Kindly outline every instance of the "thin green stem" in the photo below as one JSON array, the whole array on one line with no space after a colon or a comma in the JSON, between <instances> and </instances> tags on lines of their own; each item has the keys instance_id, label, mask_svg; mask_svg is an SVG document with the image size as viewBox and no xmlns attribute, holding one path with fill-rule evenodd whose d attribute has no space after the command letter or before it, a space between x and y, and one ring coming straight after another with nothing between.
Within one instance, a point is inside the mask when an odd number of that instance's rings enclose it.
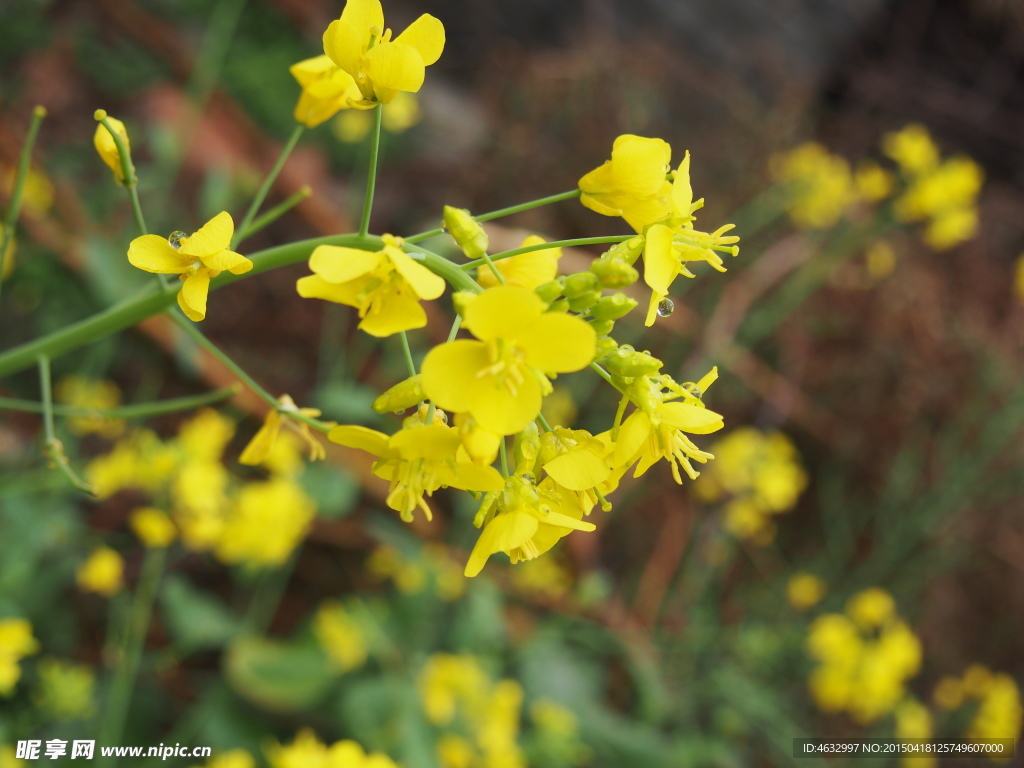
<instances>
[{"instance_id":1,"label":"thin green stem","mask_svg":"<svg viewBox=\"0 0 1024 768\"><path fill-rule=\"evenodd\" d=\"M462 322L462 315L456 315L456 316L448 336L447 341L450 342L454 340L461 326Z\"/></svg>"},{"instance_id":2,"label":"thin green stem","mask_svg":"<svg viewBox=\"0 0 1024 768\"><path fill-rule=\"evenodd\" d=\"M225 400L237 394L240 388L238 384L198 395L103 409L97 408L86 408L62 405L51 405L51 412L55 415L66 417L92 417L112 419L127 419L146 418L189 410ZM0 397L0 410L6 410L33 413L46 413L46 402Z\"/></svg>"},{"instance_id":3,"label":"thin green stem","mask_svg":"<svg viewBox=\"0 0 1024 768\"><path fill-rule=\"evenodd\" d=\"M369 168L363 208L360 224L359 234L364 236L368 234L376 183L382 118L382 104L378 104L374 109L374 119L370 137L371 141L370 145Z\"/></svg>"},{"instance_id":4,"label":"thin green stem","mask_svg":"<svg viewBox=\"0 0 1024 768\"><path fill-rule=\"evenodd\" d=\"M65 475L72 486L89 494L94 494L93 488L72 470L64 452L62 443L56 436L54 424L54 408L52 400L52 387L50 365L50 361L48 357L40 355L37 362L40 376L40 385L45 436L44 455Z\"/></svg>"},{"instance_id":5,"label":"thin green stem","mask_svg":"<svg viewBox=\"0 0 1024 768\"><path fill-rule=\"evenodd\" d=\"M137 185L128 188L128 193L132 208L137 228L141 236L149 233L143 215L137 189ZM161 275L162 279L165 276Z\"/></svg>"},{"instance_id":6,"label":"thin green stem","mask_svg":"<svg viewBox=\"0 0 1024 768\"><path fill-rule=\"evenodd\" d=\"M507 284L504 276L495 266L491 257L485 252L483 252L482 257L483 262L489 267L492 274L498 282L499 284L503 286Z\"/></svg>"},{"instance_id":7,"label":"thin green stem","mask_svg":"<svg viewBox=\"0 0 1024 768\"><path fill-rule=\"evenodd\" d=\"M406 331L400 331L400 338L402 346L403 354L410 376L416 376L417 372L413 358Z\"/></svg>"},{"instance_id":8,"label":"thin green stem","mask_svg":"<svg viewBox=\"0 0 1024 768\"><path fill-rule=\"evenodd\" d=\"M239 244L253 234L261 230L278 219L297 205L312 195L311 187L305 186L297 192L255 219L238 237Z\"/></svg>"},{"instance_id":9,"label":"thin green stem","mask_svg":"<svg viewBox=\"0 0 1024 768\"><path fill-rule=\"evenodd\" d=\"M552 428L545 418L542 413L538 413L537 420L543 429L547 432L553 431Z\"/></svg>"},{"instance_id":10,"label":"thin green stem","mask_svg":"<svg viewBox=\"0 0 1024 768\"><path fill-rule=\"evenodd\" d=\"M581 193L579 189L560 193L513 206L496 210L473 217L476 221L481 222L492 220L539 207L579 197ZM415 234L404 239L406 243L415 243L444 233L443 227L430 230Z\"/></svg>"},{"instance_id":11,"label":"thin green stem","mask_svg":"<svg viewBox=\"0 0 1024 768\"><path fill-rule=\"evenodd\" d=\"M249 634L263 634L270 624L285 592L289 580L298 558L297 549L281 567L274 569L266 569L257 575L257 582L242 623L243 632Z\"/></svg>"},{"instance_id":12,"label":"thin green stem","mask_svg":"<svg viewBox=\"0 0 1024 768\"><path fill-rule=\"evenodd\" d=\"M597 362L592 362L589 367L598 373L602 378L619 392L624 392L614 381L611 375L602 367Z\"/></svg>"},{"instance_id":13,"label":"thin green stem","mask_svg":"<svg viewBox=\"0 0 1024 768\"><path fill-rule=\"evenodd\" d=\"M296 145L305 130L304 126L299 123L295 128L278 157L273 167L258 190L235 233L232 243L232 249L236 248L241 241L251 233L251 226L255 217L266 198L271 187L282 169L284 164Z\"/></svg>"},{"instance_id":14,"label":"thin green stem","mask_svg":"<svg viewBox=\"0 0 1024 768\"><path fill-rule=\"evenodd\" d=\"M116 745L120 743L143 651L155 600L164 568L166 550L162 548L146 549L140 577L133 598L123 646L105 710L99 740L102 745ZM109 765L116 766L116 758Z\"/></svg>"},{"instance_id":15,"label":"thin green stem","mask_svg":"<svg viewBox=\"0 0 1024 768\"><path fill-rule=\"evenodd\" d=\"M446 280L453 288L477 293L482 292L482 287L465 272L460 266L441 256L418 245L410 245L406 242L406 251L412 255L419 254L425 266Z\"/></svg>"},{"instance_id":16,"label":"thin green stem","mask_svg":"<svg viewBox=\"0 0 1024 768\"><path fill-rule=\"evenodd\" d=\"M22 147L10 202L0 232L0 288L2 288L3 278L7 262L9 246L13 238L15 225L20 210L23 193L31 162L31 154L43 120L47 113L45 108L41 106L35 106L25 141Z\"/></svg>"},{"instance_id":17,"label":"thin green stem","mask_svg":"<svg viewBox=\"0 0 1024 768\"><path fill-rule=\"evenodd\" d=\"M556 241L541 244L526 246L492 255L488 258L479 259L460 265L461 270L469 270L481 265L509 258L520 254L560 247L580 246L593 244L616 243L632 239L635 235L628 235L624 236L612 236L579 238Z\"/></svg>"},{"instance_id":18,"label":"thin green stem","mask_svg":"<svg viewBox=\"0 0 1024 768\"><path fill-rule=\"evenodd\" d=\"M506 477L510 476L509 475L506 442L504 436L501 436L499 444L499 452L502 476Z\"/></svg>"}]
</instances>

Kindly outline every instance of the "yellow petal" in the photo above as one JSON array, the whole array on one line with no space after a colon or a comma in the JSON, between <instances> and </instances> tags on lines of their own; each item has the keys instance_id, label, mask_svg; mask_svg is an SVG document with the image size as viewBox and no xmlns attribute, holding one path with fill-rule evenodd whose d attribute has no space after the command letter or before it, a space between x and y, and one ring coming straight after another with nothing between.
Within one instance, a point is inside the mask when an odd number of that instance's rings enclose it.
<instances>
[{"instance_id":1,"label":"yellow petal","mask_svg":"<svg viewBox=\"0 0 1024 768\"><path fill-rule=\"evenodd\" d=\"M724 421L722 416L705 408L680 402L670 402L661 406L658 411L663 423L680 430L695 434L707 434L724 428Z\"/></svg>"},{"instance_id":2,"label":"yellow petal","mask_svg":"<svg viewBox=\"0 0 1024 768\"><path fill-rule=\"evenodd\" d=\"M456 430L441 424L402 429L389 439L389 447L405 460L424 459L435 461L442 461L453 457L459 446L460 441Z\"/></svg>"},{"instance_id":3,"label":"yellow petal","mask_svg":"<svg viewBox=\"0 0 1024 768\"><path fill-rule=\"evenodd\" d=\"M561 313L549 313L541 316L525 327L517 336L516 343L524 350L526 363L546 373L566 373L580 370L592 362L595 355L596 335L589 324L577 317Z\"/></svg>"},{"instance_id":4,"label":"yellow petal","mask_svg":"<svg viewBox=\"0 0 1024 768\"><path fill-rule=\"evenodd\" d=\"M618 137L613 144L612 155L616 190L626 194L639 197L655 195L663 186L667 169L671 158L671 146L662 139L641 137L627 134Z\"/></svg>"},{"instance_id":5,"label":"yellow petal","mask_svg":"<svg viewBox=\"0 0 1024 768\"><path fill-rule=\"evenodd\" d=\"M626 419L621 426L615 441L615 449L612 460L615 467L625 467L633 463L644 442L650 436L651 426L649 418L641 411L636 411Z\"/></svg>"},{"instance_id":6,"label":"yellow petal","mask_svg":"<svg viewBox=\"0 0 1024 768\"><path fill-rule=\"evenodd\" d=\"M485 343L468 340L457 340L437 346L427 354L422 365L421 372L423 391L439 408L454 412L468 412L477 401L476 393L478 381L477 373L490 365Z\"/></svg>"},{"instance_id":7,"label":"yellow petal","mask_svg":"<svg viewBox=\"0 0 1024 768\"><path fill-rule=\"evenodd\" d=\"M420 298L431 300L439 298L444 292L446 285L445 280L397 248L389 247L385 249L385 253L397 270Z\"/></svg>"},{"instance_id":8,"label":"yellow petal","mask_svg":"<svg viewBox=\"0 0 1024 768\"><path fill-rule=\"evenodd\" d=\"M667 226L660 224L655 224L649 228L646 234L643 258L644 262L644 282L655 291L663 294L667 294L672 283L679 271L679 262L674 258L672 248L672 230Z\"/></svg>"},{"instance_id":9,"label":"yellow petal","mask_svg":"<svg viewBox=\"0 0 1024 768\"><path fill-rule=\"evenodd\" d=\"M342 12L340 20L348 23L368 39L373 27L377 28L376 35L382 35L384 28L384 16L380 0L348 0Z\"/></svg>"},{"instance_id":10,"label":"yellow petal","mask_svg":"<svg viewBox=\"0 0 1024 768\"><path fill-rule=\"evenodd\" d=\"M543 518L544 523L562 528L585 531L592 531L596 529L595 525L558 512L550 511Z\"/></svg>"},{"instance_id":11,"label":"yellow petal","mask_svg":"<svg viewBox=\"0 0 1024 768\"><path fill-rule=\"evenodd\" d=\"M328 439L338 444L349 447L359 449L378 457L389 457L392 453L388 447L389 438L386 434L365 427L354 425L343 425L332 428L328 434Z\"/></svg>"},{"instance_id":12,"label":"yellow petal","mask_svg":"<svg viewBox=\"0 0 1024 768\"><path fill-rule=\"evenodd\" d=\"M359 328L370 335L380 338L386 337L402 331L425 327L427 320L426 314L415 295L408 292L398 292L392 290L385 294L379 303L372 307L359 324Z\"/></svg>"},{"instance_id":13,"label":"yellow petal","mask_svg":"<svg viewBox=\"0 0 1024 768\"><path fill-rule=\"evenodd\" d=\"M534 535L539 525L538 520L531 515L520 512L501 513L491 520L481 533L472 551L464 572L466 577L473 577L479 574L490 555L500 551L507 551L522 546Z\"/></svg>"},{"instance_id":14,"label":"yellow petal","mask_svg":"<svg viewBox=\"0 0 1024 768\"><path fill-rule=\"evenodd\" d=\"M689 176L690 160L690 152L686 151L684 158L676 172L672 187L672 200L677 213L686 216L690 214L693 194Z\"/></svg>"},{"instance_id":15,"label":"yellow petal","mask_svg":"<svg viewBox=\"0 0 1024 768\"><path fill-rule=\"evenodd\" d=\"M494 374L478 378L471 384L473 397L476 401L474 405L468 409L482 428L499 435L515 434L523 429L539 415L542 402L541 386L536 376L527 370L523 381L517 385L514 393Z\"/></svg>"},{"instance_id":16,"label":"yellow petal","mask_svg":"<svg viewBox=\"0 0 1024 768\"><path fill-rule=\"evenodd\" d=\"M606 462L594 453L587 450L573 450L559 456L543 465L544 470L560 485L569 490L578 491L588 490L605 481L610 476L611 471Z\"/></svg>"},{"instance_id":17,"label":"yellow petal","mask_svg":"<svg viewBox=\"0 0 1024 768\"><path fill-rule=\"evenodd\" d=\"M355 26L345 20L343 15L342 19L331 22L323 36L323 44L326 55L339 67L351 76L356 78L359 74L359 66L361 57L369 41L369 36L360 32Z\"/></svg>"},{"instance_id":18,"label":"yellow petal","mask_svg":"<svg viewBox=\"0 0 1024 768\"><path fill-rule=\"evenodd\" d=\"M305 87L330 74L336 67L335 63L326 55L321 55L298 62L290 67L289 71L300 85Z\"/></svg>"},{"instance_id":19,"label":"yellow petal","mask_svg":"<svg viewBox=\"0 0 1024 768\"><path fill-rule=\"evenodd\" d=\"M380 89L411 92L417 92L422 85L425 73L423 59L418 51L411 46L395 43L381 43L370 49L363 57L364 72L373 84L379 99L383 102L389 101Z\"/></svg>"},{"instance_id":20,"label":"yellow petal","mask_svg":"<svg viewBox=\"0 0 1024 768\"><path fill-rule=\"evenodd\" d=\"M498 471L490 466L480 466L472 463L460 462L456 464L454 478L450 479L448 485L457 489L491 492L500 491L504 484L504 479Z\"/></svg>"},{"instance_id":21,"label":"yellow petal","mask_svg":"<svg viewBox=\"0 0 1024 768\"><path fill-rule=\"evenodd\" d=\"M321 245L314 250L309 261L310 269L329 283L344 283L362 276L376 268L384 257L382 253L344 247Z\"/></svg>"},{"instance_id":22,"label":"yellow petal","mask_svg":"<svg viewBox=\"0 0 1024 768\"><path fill-rule=\"evenodd\" d=\"M190 319L194 321L199 321L205 318L210 275L206 272L201 270L194 275L188 276L178 294L179 305Z\"/></svg>"},{"instance_id":23,"label":"yellow petal","mask_svg":"<svg viewBox=\"0 0 1024 768\"><path fill-rule=\"evenodd\" d=\"M424 65L430 65L436 62L440 57L445 44L445 31L441 21L429 14L423 14L401 33L393 42L408 45L416 49L420 53Z\"/></svg>"},{"instance_id":24,"label":"yellow petal","mask_svg":"<svg viewBox=\"0 0 1024 768\"><path fill-rule=\"evenodd\" d=\"M253 266L252 262L247 258L235 252L228 250L224 250L220 252L209 256L202 257L202 262L209 268L218 271L228 270L233 274L243 274L251 270Z\"/></svg>"},{"instance_id":25,"label":"yellow petal","mask_svg":"<svg viewBox=\"0 0 1024 768\"><path fill-rule=\"evenodd\" d=\"M299 278L296 285L298 294L305 298L317 298L356 307L360 288L360 284L351 282L343 284L330 283L316 275Z\"/></svg>"},{"instance_id":26,"label":"yellow petal","mask_svg":"<svg viewBox=\"0 0 1024 768\"><path fill-rule=\"evenodd\" d=\"M221 212L214 217L186 240L178 251L185 255L195 257L207 257L228 249L234 232L233 220L227 212Z\"/></svg>"},{"instance_id":27,"label":"yellow petal","mask_svg":"<svg viewBox=\"0 0 1024 768\"><path fill-rule=\"evenodd\" d=\"M486 291L473 299L465 313L463 325L482 341L499 338L514 338L520 335L523 327L538 319L544 309L544 302L532 291L518 286L501 286Z\"/></svg>"},{"instance_id":28,"label":"yellow petal","mask_svg":"<svg viewBox=\"0 0 1024 768\"><path fill-rule=\"evenodd\" d=\"M282 417L278 411L273 410L268 413L264 423L245 448L239 458L239 463L244 465L255 466L263 463L270 454L280 431Z\"/></svg>"},{"instance_id":29,"label":"yellow petal","mask_svg":"<svg viewBox=\"0 0 1024 768\"><path fill-rule=\"evenodd\" d=\"M186 256L182 256L179 251L173 248L166 239L156 235L145 235L134 239L131 243L127 254L130 263L134 266L145 271L153 273L179 274L185 271L193 260Z\"/></svg>"}]
</instances>

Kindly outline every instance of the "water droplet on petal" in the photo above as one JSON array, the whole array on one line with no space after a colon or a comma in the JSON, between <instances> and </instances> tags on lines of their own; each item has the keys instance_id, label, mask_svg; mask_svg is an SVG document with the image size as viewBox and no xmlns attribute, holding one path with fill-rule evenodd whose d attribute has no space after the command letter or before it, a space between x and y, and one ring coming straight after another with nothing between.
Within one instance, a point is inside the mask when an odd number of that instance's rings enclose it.
<instances>
[{"instance_id":1,"label":"water droplet on petal","mask_svg":"<svg viewBox=\"0 0 1024 768\"><path fill-rule=\"evenodd\" d=\"M188 236L184 231L176 230L169 235L167 239L172 248L179 249L184 243Z\"/></svg>"},{"instance_id":2,"label":"water droplet on petal","mask_svg":"<svg viewBox=\"0 0 1024 768\"><path fill-rule=\"evenodd\" d=\"M674 312L675 306L673 300L666 298L659 302L657 309L657 314L661 317L668 317Z\"/></svg>"}]
</instances>

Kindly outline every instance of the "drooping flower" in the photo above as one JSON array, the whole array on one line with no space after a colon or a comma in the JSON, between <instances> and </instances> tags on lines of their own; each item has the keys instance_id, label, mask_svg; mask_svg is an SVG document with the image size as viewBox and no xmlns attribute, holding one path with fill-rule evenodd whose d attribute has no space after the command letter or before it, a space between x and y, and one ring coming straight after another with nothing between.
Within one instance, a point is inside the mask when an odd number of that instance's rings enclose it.
<instances>
[{"instance_id":1,"label":"drooping flower","mask_svg":"<svg viewBox=\"0 0 1024 768\"><path fill-rule=\"evenodd\" d=\"M618 136L613 144L611 159L582 177L578 184L583 205L603 215L623 217L638 233L646 226L672 214L672 185L667 179L671 158L671 147L665 140L626 134Z\"/></svg>"},{"instance_id":2,"label":"drooping flower","mask_svg":"<svg viewBox=\"0 0 1024 768\"><path fill-rule=\"evenodd\" d=\"M94 146L101 159L112 171L118 183L124 184L125 180L122 166L116 143L108 128L102 124L98 124L94 133ZM130 142L127 131L122 121L106 115L105 111L98 110L96 114L107 121L117 134L123 139L126 150L130 151Z\"/></svg>"},{"instance_id":3,"label":"drooping flower","mask_svg":"<svg viewBox=\"0 0 1024 768\"><path fill-rule=\"evenodd\" d=\"M543 396L552 390L547 374L574 372L586 366L594 359L596 336L592 328L580 318L560 313L544 313L545 304L533 291L515 286L502 286L485 291L470 302L464 312L464 324L479 340L458 340L435 347L424 359L421 372L424 392L438 407L455 412L467 412L487 431L501 435L513 434L521 430L539 414Z\"/></svg>"},{"instance_id":4,"label":"drooping flower","mask_svg":"<svg viewBox=\"0 0 1024 768\"><path fill-rule=\"evenodd\" d=\"M340 18L330 24L323 37L324 51L334 63L353 78L363 98L349 102L351 106L366 109L392 100L398 92L418 92L424 80L425 68L439 59L445 45L445 31L440 21L429 14L423 14L392 41L392 30L385 28L383 11L379 0L348 0Z\"/></svg>"},{"instance_id":5,"label":"drooping flower","mask_svg":"<svg viewBox=\"0 0 1024 768\"><path fill-rule=\"evenodd\" d=\"M361 426L345 425L333 428L327 437L333 442L363 450L379 458L373 465L374 474L391 482L387 503L390 508L398 511L404 520L411 521L413 510L421 508L429 521L433 514L423 497L442 487L450 487L478 491L494 491L502 486L502 477L493 467L479 465L456 458L461 443L457 429L436 422L427 426L417 413L406 420L402 429L392 436Z\"/></svg>"},{"instance_id":6,"label":"drooping flower","mask_svg":"<svg viewBox=\"0 0 1024 768\"><path fill-rule=\"evenodd\" d=\"M504 279L505 284L533 289L552 280L557 276L558 262L563 252L560 247L543 249L520 254L495 262L494 266ZM495 287L500 283L488 265L479 267L477 278L478 283L485 288ZM525 238L520 247L544 244L544 239L537 235L530 235Z\"/></svg>"},{"instance_id":7,"label":"drooping flower","mask_svg":"<svg viewBox=\"0 0 1024 768\"><path fill-rule=\"evenodd\" d=\"M289 71L303 89L294 111L294 120L309 128L314 128L332 117L340 110L349 108L349 99L360 99L360 93L351 75L341 69L326 54L298 62L290 67Z\"/></svg>"},{"instance_id":8,"label":"drooping flower","mask_svg":"<svg viewBox=\"0 0 1024 768\"><path fill-rule=\"evenodd\" d=\"M190 320L199 321L205 319L209 281L225 270L237 275L250 271L253 265L250 260L230 249L234 228L233 220L227 212L221 212L188 238L176 232L166 239L156 235L144 235L133 240L128 251L128 258L132 265L150 273L177 274L184 283L177 297L179 306Z\"/></svg>"},{"instance_id":9,"label":"drooping flower","mask_svg":"<svg viewBox=\"0 0 1024 768\"><path fill-rule=\"evenodd\" d=\"M324 245L315 249L308 263L315 275L300 278L297 284L298 294L306 298L318 298L358 308L361 320L358 327L373 336L384 337L401 331L424 327L427 315L418 301L436 299L445 291L445 281L402 251L402 239L384 234L384 248L375 252L344 247Z\"/></svg>"},{"instance_id":10,"label":"drooping flower","mask_svg":"<svg viewBox=\"0 0 1024 768\"><path fill-rule=\"evenodd\" d=\"M269 411L262 426L245 448L239 458L239 463L246 465L255 466L265 463L271 456L282 426L286 425L299 434L309 447L309 461L321 460L327 456L323 447L312 435L308 424L288 419L285 414L293 412L312 419L321 416L321 410L313 408L299 408L288 394L279 397L280 408Z\"/></svg>"}]
</instances>

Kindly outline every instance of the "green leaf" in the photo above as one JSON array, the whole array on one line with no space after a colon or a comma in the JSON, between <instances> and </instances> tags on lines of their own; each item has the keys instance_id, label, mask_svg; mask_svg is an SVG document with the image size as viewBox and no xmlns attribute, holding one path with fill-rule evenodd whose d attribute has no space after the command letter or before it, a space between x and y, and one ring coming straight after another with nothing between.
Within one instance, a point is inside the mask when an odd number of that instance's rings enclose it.
<instances>
[{"instance_id":1,"label":"green leaf","mask_svg":"<svg viewBox=\"0 0 1024 768\"><path fill-rule=\"evenodd\" d=\"M237 633L239 622L221 602L212 596L196 589L185 578L175 575L168 575L160 594L162 615L180 653L189 653L201 649L218 648L226 644Z\"/></svg>"},{"instance_id":2,"label":"green leaf","mask_svg":"<svg viewBox=\"0 0 1024 768\"><path fill-rule=\"evenodd\" d=\"M231 686L246 699L269 710L284 711L309 708L319 702L333 682L334 675L327 658L318 645L286 643L253 636L240 636L229 646L225 660L225 675Z\"/></svg>"}]
</instances>

